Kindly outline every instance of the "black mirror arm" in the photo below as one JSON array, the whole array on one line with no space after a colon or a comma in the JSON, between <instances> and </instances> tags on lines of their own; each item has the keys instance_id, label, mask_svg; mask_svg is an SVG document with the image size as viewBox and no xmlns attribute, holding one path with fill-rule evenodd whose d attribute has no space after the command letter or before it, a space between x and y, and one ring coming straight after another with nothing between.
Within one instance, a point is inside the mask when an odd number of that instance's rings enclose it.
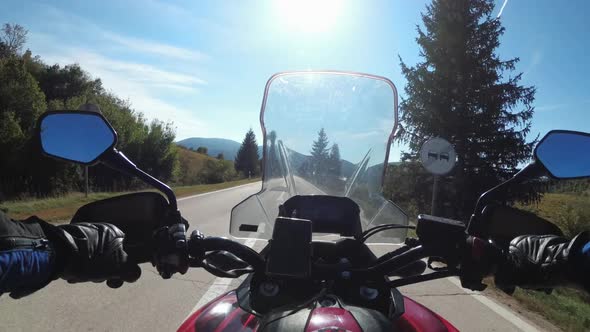
<instances>
[{"instance_id":1,"label":"black mirror arm","mask_svg":"<svg viewBox=\"0 0 590 332\"><path fill-rule=\"evenodd\" d=\"M115 149L113 149L101 156L101 162L110 167L116 170L132 176L136 176L143 181L164 193L168 200L171 208L175 211L177 210L177 199L172 189L164 183L140 169L121 152Z\"/></svg>"},{"instance_id":2,"label":"black mirror arm","mask_svg":"<svg viewBox=\"0 0 590 332\"><path fill-rule=\"evenodd\" d=\"M483 209L489 202L495 199L499 196L506 193L506 190L513 185L522 183L528 180L534 179L547 174L546 168L539 162L533 160L533 161L519 171L511 178L503 182L482 194L477 201L475 208L474 213L471 217L467 230L468 234L476 236L485 237L483 233L482 221L479 220Z\"/></svg>"}]
</instances>

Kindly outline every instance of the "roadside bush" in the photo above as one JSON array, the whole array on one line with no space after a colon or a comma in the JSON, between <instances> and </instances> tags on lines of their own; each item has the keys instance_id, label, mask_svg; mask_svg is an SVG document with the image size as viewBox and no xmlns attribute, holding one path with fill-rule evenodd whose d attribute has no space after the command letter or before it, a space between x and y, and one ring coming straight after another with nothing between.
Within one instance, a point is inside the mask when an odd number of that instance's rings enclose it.
<instances>
[{"instance_id":1,"label":"roadside bush","mask_svg":"<svg viewBox=\"0 0 590 332\"><path fill-rule=\"evenodd\" d=\"M590 202L582 202L582 200L575 200L565 204L558 212L558 216L555 221L568 237L572 237L581 232L588 229L590 225Z\"/></svg>"},{"instance_id":2,"label":"roadside bush","mask_svg":"<svg viewBox=\"0 0 590 332\"><path fill-rule=\"evenodd\" d=\"M561 228L566 236L571 237L584 230L590 229L590 197L578 194L566 194L546 193L538 203L517 206L532 212L554 223Z\"/></svg>"},{"instance_id":3,"label":"roadside bush","mask_svg":"<svg viewBox=\"0 0 590 332\"><path fill-rule=\"evenodd\" d=\"M200 171L198 176L201 183L209 184L225 182L226 181L230 181L236 178L237 174L232 162L225 160L207 160L203 169Z\"/></svg>"}]
</instances>

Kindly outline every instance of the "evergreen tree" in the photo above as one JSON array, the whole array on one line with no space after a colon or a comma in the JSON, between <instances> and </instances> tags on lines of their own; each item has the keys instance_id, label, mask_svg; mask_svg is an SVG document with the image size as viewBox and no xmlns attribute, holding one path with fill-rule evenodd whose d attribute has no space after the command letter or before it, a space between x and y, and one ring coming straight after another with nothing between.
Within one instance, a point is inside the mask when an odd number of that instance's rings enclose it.
<instances>
[{"instance_id":1,"label":"evergreen tree","mask_svg":"<svg viewBox=\"0 0 590 332\"><path fill-rule=\"evenodd\" d=\"M265 170L265 174L266 174L270 177L277 176L281 176L280 167L279 154L276 141L277 137L276 133L273 129L268 135L267 143L268 149L267 151L268 155L267 154L268 161L265 166L270 168L267 170Z\"/></svg>"},{"instance_id":2,"label":"evergreen tree","mask_svg":"<svg viewBox=\"0 0 590 332\"><path fill-rule=\"evenodd\" d=\"M316 178L320 178L322 176L326 174L327 163L329 156L329 151L328 147L329 143L328 138L323 127L318 133L318 137L316 141L313 142L311 153L311 158L312 170Z\"/></svg>"},{"instance_id":3,"label":"evergreen tree","mask_svg":"<svg viewBox=\"0 0 590 332\"><path fill-rule=\"evenodd\" d=\"M500 42L499 38L504 32L501 22L492 15L494 4L493 0L458 0L450 1L434 0L421 17L425 28L418 28L417 42L420 46L422 61L410 68L400 59L402 71L407 80L405 90L407 98L401 102L402 137L409 145L411 155L416 156L422 143L429 137L439 136L449 140L455 147L459 161L451 177L453 186L456 190L454 195L445 197L457 208L454 217L468 217L478 196L485 190L510 176L517 170L517 166L530 158L534 142L527 142L526 137L530 130L535 88L519 85L522 73L512 74L519 59L501 60L496 52Z\"/></svg>"},{"instance_id":4,"label":"evergreen tree","mask_svg":"<svg viewBox=\"0 0 590 332\"><path fill-rule=\"evenodd\" d=\"M253 176L257 176L259 173L259 161L258 146L254 132L250 129L249 129L238 151L237 155L235 159L235 167L236 171L242 173L243 177Z\"/></svg>"},{"instance_id":5,"label":"evergreen tree","mask_svg":"<svg viewBox=\"0 0 590 332\"><path fill-rule=\"evenodd\" d=\"M341 174L341 160L340 155L339 148L338 144L333 144L330 150L329 159L329 173L334 176L339 177Z\"/></svg>"}]
</instances>

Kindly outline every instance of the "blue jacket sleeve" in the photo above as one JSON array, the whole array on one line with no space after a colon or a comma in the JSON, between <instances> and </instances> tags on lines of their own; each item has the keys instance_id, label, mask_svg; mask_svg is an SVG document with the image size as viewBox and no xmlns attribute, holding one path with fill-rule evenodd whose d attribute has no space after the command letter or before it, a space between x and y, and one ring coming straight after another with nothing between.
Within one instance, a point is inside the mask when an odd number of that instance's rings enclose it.
<instances>
[{"instance_id":1,"label":"blue jacket sleeve","mask_svg":"<svg viewBox=\"0 0 590 332\"><path fill-rule=\"evenodd\" d=\"M19 249L7 250L0 252L0 293L17 291L22 292L27 292L35 290L45 285L51 280L52 272L52 251L42 248L37 249Z\"/></svg>"},{"instance_id":2,"label":"blue jacket sleeve","mask_svg":"<svg viewBox=\"0 0 590 332\"><path fill-rule=\"evenodd\" d=\"M55 267L55 251L53 246L47 238L40 219L33 217L23 221L16 221L9 218L0 211L0 294L10 292L11 297L18 298L29 294L47 285L52 279Z\"/></svg>"}]
</instances>

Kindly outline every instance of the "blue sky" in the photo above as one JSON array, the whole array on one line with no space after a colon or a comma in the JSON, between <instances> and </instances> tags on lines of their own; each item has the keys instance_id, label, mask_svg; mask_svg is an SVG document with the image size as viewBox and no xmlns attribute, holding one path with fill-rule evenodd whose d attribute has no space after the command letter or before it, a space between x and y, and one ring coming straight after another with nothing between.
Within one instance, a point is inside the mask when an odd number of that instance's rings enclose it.
<instances>
[{"instance_id":1,"label":"blue sky","mask_svg":"<svg viewBox=\"0 0 590 332\"><path fill-rule=\"evenodd\" d=\"M402 98L405 82L400 72L398 54L410 65L418 61L419 50L415 42L415 25L420 23L420 13L428 1L321 1L299 0L297 5L263 1L167 1L162 0L96 1L43 1L3 0L0 22L18 23L29 29L29 48L49 63L66 64L76 62L93 75L102 79L106 88L131 101L133 106L148 117L175 121L178 139L195 136L228 138L240 141L249 126L259 132L258 116L265 82L273 73L286 70L329 69L360 71L388 77L396 84ZM590 85L589 19L590 2L582 0L564 2L525 0L512 0L505 4L501 17L506 30L499 52L502 58L521 57L517 69L524 72L523 83L537 86L536 111L531 135L542 134L553 128L590 131L590 95L586 92ZM498 0L496 15L505 1Z\"/></svg>"}]
</instances>

